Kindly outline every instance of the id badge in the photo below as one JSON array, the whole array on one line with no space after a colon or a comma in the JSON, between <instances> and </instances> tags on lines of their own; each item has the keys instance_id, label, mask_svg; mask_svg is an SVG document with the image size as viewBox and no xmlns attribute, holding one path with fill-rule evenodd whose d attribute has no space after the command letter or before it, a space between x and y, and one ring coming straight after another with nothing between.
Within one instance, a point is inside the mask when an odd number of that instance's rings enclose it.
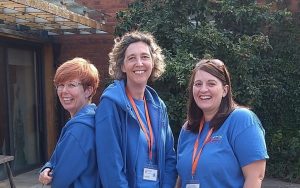
<instances>
[{"instance_id":1,"label":"id badge","mask_svg":"<svg viewBox=\"0 0 300 188\"><path fill-rule=\"evenodd\" d=\"M200 183L196 180L192 180L190 181L186 184L186 188L200 188Z\"/></svg>"},{"instance_id":2,"label":"id badge","mask_svg":"<svg viewBox=\"0 0 300 188\"><path fill-rule=\"evenodd\" d=\"M143 174L143 179L146 180L153 181L157 181L158 177L158 172L157 168L150 166L146 166L148 167L144 167Z\"/></svg>"},{"instance_id":3,"label":"id badge","mask_svg":"<svg viewBox=\"0 0 300 188\"><path fill-rule=\"evenodd\" d=\"M186 188L200 188L200 184L186 184Z\"/></svg>"}]
</instances>

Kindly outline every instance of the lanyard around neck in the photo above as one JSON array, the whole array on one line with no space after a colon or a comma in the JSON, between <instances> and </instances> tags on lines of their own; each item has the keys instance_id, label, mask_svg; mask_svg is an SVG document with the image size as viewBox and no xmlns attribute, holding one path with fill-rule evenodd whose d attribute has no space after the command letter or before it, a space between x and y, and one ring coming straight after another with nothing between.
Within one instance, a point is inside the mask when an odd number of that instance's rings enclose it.
<instances>
[{"instance_id":1,"label":"lanyard around neck","mask_svg":"<svg viewBox=\"0 0 300 188\"><path fill-rule=\"evenodd\" d=\"M192 159L192 178L195 174L195 173L199 160L200 156L205 145L208 141L211 135L212 135L213 129L211 128L207 134L204 141L203 145L201 147L198 152L197 152L199 144L199 138L202 130L204 126L204 118L202 118L200 122L199 131L197 138L194 144L193 154Z\"/></svg>"},{"instance_id":2,"label":"lanyard around neck","mask_svg":"<svg viewBox=\"0 0 300 188\"><path fill-rule=\"evenodd\" d=\"M148 145L149 156L150 162L152 159L152 151L154 140L154 138L151 123L148 111L147 103L146 102L145 97L143 97L145 111L146 117L147 122L149 130L149 134L141 118L136 105L134 101L132 96L127 87L126 88L126 93L134 110L141 128L145 135Z\"/></svg>"}]
</instances>

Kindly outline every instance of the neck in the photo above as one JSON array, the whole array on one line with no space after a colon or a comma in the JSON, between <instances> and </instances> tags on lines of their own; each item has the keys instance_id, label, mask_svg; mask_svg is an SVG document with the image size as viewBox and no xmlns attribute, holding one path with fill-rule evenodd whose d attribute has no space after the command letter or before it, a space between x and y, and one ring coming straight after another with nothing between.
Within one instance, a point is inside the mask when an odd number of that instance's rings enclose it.
<instances>
[{"instance_id":1,"label":"neck","mask_svg":"<svg viewBox=\"0 0 300 188\"><path fill-rule=\"evenodd\" d=\"M210 121L212 121L210 120L214 117L211 115L204 115L205 122Z\"/></svg>"},{"instance_id":2,"label":"neck","mask_svg":"<svg viewBox=\"0 0 300 188\"><path fill-rule=\"evenodd\" d=\"M92 102L88 101L85 103L79 108L74 112L69 111L71 118L73 118L73 116L85 106L86 106L86 105L91 103Z\"/></svg>"},{"instance_id":3,"label":"neck","mask_svg":"<svg viewBox=\"0 0 300 188\"><path fill-rule=\"evenodd\" d=\"M129 84L128 83L126 87L128 88L128 89L131 95L134 99L141 100L143 99L146 86L134 86Z\"/></svg>"},{"instance_id":4,"label":"neck","mask_svg":"<svg viewBox=\"0 0 300 188\"><path fill-rule=\"evenodd\" d=\"M204 112L204 117L205 121L211 121L216 114L218 112Z\"/></svg>"}]
</instances>

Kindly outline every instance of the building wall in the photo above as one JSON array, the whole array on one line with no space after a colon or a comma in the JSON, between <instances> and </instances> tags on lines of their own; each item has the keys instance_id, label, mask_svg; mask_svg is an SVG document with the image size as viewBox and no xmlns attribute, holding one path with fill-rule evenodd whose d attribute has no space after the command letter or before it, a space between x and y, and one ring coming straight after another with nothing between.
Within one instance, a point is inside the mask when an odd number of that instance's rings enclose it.
<instances>
[{"instance_id":1,"label":"building wall","mask_svg":"<svg viewBox=\"0 0 300 188\"><path fill-rule=\"evenodd\" d=\"M116 24L116 13L121 10L127 8L129 3L135 1L133 0L100 0L102 1L96 0L75 0L76 3L83 5L89 8L97 10L97 11L89 13L89 17L101 22L103 20L103 16L104 16L105 24L111 28L108 32L113 33L115 24ZM103 13L102 15L101 17L101 13Z\"/></svg>"},{"instance_id":2,"label":"building wall","mask_svg":"<svg viewBox=\"0 0 300 188\"><path fill-rule=\"evenodd\" d=\"M93 35L68 35L58 36L54 38L54 42L56 50L55 55L54 53L56 67L66 61L75 57L81 57L90 60L94 64L95 64L99 71L100 75L100 85L96 95L94 98L94 101L97 105L99 97L106 85L109 80L108 71L108 54L111 50L113 45L113 36L108 34L95 34Z\"/></svg>"}]
</instances>

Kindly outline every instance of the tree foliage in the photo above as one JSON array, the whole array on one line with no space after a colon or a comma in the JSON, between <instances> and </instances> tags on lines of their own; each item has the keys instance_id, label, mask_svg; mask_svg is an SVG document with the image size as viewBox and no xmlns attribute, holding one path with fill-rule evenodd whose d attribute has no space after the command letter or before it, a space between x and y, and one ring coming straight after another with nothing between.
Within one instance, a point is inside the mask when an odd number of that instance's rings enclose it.
<instances>
[{"instance_id":1,"label":"tree foliage","mask_svg":"<svg viewBox=\"0 0 300 188\"><path fill-rule=\"evenodd\" d=\"M300 181L300 75L300 36L299 15L293 15L285 10L273 11L269 5L258 5L252 0L222 0L218 1L208 0L138 0L129 5L129 9L117 13L118 23L115 34L119 36L131 30L141 30L148 31L154 34L158 42L165 50L167 70L162 79L153 84L167 104L171 123L175 135L178 136L180 128L185 120L186 112L187 87L190 73L197 59L201 59L206 55L223 60L228 67L231 74L235 98L238 103L250 106L259 116L266 130L266 138L270 159L267 166L268 175L292 181Z\"/></svg>"}]
</instances>

